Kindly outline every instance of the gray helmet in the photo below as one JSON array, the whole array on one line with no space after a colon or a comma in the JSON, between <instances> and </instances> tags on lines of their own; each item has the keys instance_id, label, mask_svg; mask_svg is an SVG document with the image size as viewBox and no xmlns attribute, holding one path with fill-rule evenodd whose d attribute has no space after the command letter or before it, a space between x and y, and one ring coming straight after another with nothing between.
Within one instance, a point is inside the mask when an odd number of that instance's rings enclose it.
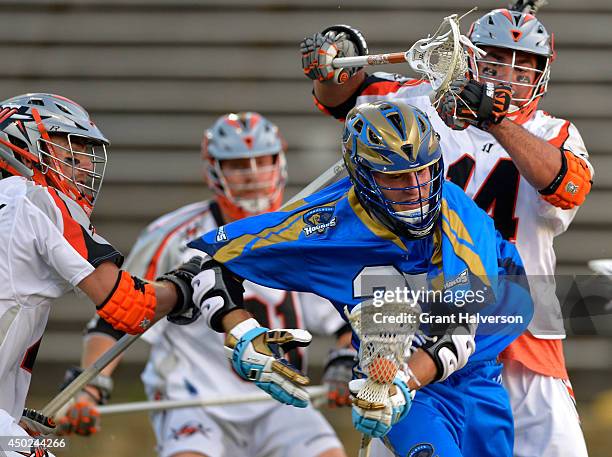
<instances>
[{"instance_id":1,"label":"gray helmet","mask_svg":"<svg viewBox=\"0 0 612 457\"><path fill-rule=\"evenodd\" d=\"M535 84L523 84L534 88L529 99L513 99L515 106L527 107L530 113L534 110L538 99L545 94L550 76L550 65L555 56L553 35L548 33L545 27L533 14L505 9L496 9L486 14L473 23L467 37L477 46L488 46L508 49L515 51L529 53L538 56L538 68L533 70L539 75ZM511 81L492 78L485 78L495 82L499 82L507 84L522 84ZM486 56L482 58L475 58L476 62L488 63ZM471 70L476 70L476 64Z\"/></svg>"},{"instance_id":2,"label":"gray helmet","mask_svg":"<svg viewBox=\"0 0 612 457\"><path fill-rule=\"evenodd\" d=\"M279 134L277 126L273 124L263 116L255 112L242 112L236 114L232 113L219 117L214 125L205 132L207 154L218 160L225 160L256 157L265 155L276 154L283 150L283 141Z\"/></svg>"},{"instance_id":3,"label":"gray helmet","mask_svg":"<svg viewBox=\"0 0 612 457\"><path fill-rule=\"evenodd\" d=\"M39 184L53 186L75 200L87 213L91 212L102 184L107 159L106 146L110 143L93 122L85 109L73 101L61 96L43 93L32 93L14 97L0 103L0 169L4 175L18 173L31 178ZM66 144L58 144L50 138L58 135L65 137Z\"/></svg>"},{"instance_id":4,"label":"gray helmet","mask_svg":"<svg viewBox=\"0 0 612 457\"><path fill-rule=\"evenodd\" d=\"M553 35L548 33L544 26L534 15L517 11L511 11L507 9L496 9L486 14L472 24L468 37L476 46L481 45L505 48L530 53L549 58L554 57L554 50Z\"/></svg>"},{"instance_id":5,"label":"gray helmet","mask_svg":"<svg viewBox=\"0 0 612 457\"><path fill-rule=\"evenodd\" d=\"M202 155L205 162L207 179L210 187L216 192L218 202L226 214L234 219L238 219L278 209L281 203L287 175L284 152L285 144L277 126L260 114L255 112L229 113L220 117L211 128L206 130L202 143ZM249 159L250 166L242 170L226 171L223 167L223 162L238 159ZM257 166L259 157L273 156L273 165ZM235 184L238 176L242 176L242 184Z\"/></svg>"}]
</instances>

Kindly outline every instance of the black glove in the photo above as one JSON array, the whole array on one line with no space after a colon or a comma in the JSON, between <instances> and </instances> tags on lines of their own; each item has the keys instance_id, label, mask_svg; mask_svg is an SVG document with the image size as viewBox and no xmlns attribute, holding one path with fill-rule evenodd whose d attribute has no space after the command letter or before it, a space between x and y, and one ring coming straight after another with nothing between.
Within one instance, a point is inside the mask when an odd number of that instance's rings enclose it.
<instances>
[{"instance_id":1,"label":"black glove","mask_svg":"<svg viewBox=\"0 0 612 457\"><path fill-rule=\"evenodd\" d=\"M199 256L194 256L188 261L184 263L175 269L160 276L156 281L168 281L173 283L176 288L178 296L177 303L171 312L167 314L167 319L174 324L185 325L192 323L197 320L201 313L198 305L193 302L193 289L191 284L193 277L200 273L203 258Z\"/></svg>"},{"instance_id":2,"label":"black glove","mask_svg":"<svg viewBox=\"0 0 612 457\"><path fill-rule=\"evenodd\" d=\"M330 350L326 364L322 380L328 389L328 406L333 407L352 406L348 384L353 379L353 368L356 363L357 357L357 351L352 348L341 348Z\"/></svg>"},{"instance_id":3,"label":"black glove","mask_svg":"<svg viewBox=\"0 0 612 457\"><path fill-rule=\"evenodd\" d=\"M499 124L507 114L511 101L512 90L510 86L498 84L494 84L490 82L483 83L473 80L466 80L462 79L452 83L449 90L441 99L437 107L438 112L442 120L451 128L455 130L461 130L473 125L485 131L493 124Z\"/></svg>"}]
</instances>

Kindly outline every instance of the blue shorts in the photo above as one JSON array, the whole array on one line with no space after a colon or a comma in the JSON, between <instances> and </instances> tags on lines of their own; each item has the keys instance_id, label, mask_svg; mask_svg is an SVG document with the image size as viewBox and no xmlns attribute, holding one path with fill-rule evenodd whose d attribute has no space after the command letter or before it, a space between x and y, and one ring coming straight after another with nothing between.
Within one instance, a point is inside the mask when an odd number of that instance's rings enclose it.
<instances>
[{"instance_id":1,"label":"blue shorts","mask_svg":"<svg viewBox=\"0 0 612 457\"><path fill-rule=\"evenodd\" d=\"M501 383L501 372L502 366L494 361L487 362L474 362L442 382L429 385L418 391L413 401L410 411L402 421L395 425L384 439L388 447L392 448L398 457L512 457L514 432L512 414L507 394Z\"/></svg>"}]
</instances>

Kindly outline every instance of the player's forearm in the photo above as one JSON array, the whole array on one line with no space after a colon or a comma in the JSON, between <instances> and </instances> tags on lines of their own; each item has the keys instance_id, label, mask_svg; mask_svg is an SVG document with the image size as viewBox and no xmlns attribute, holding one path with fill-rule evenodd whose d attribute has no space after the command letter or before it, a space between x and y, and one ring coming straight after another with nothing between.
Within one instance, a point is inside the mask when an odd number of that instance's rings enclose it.
<instances>
[{"instance_id":1,"label":"player's forearm","mask_svg":"<svg viewBox=\"0 0 612 457\"><path fill-rule=\"evenodd\" d=\"M336 84L332 82L324 82L314 81L314 93L318 101L322 104L328 107L334 107L343 103L351 97L364 81L366 77L365 71L360 70L343 84Z\"/></svg>"},{"instance_id":2,"label":"player's forearm","mask_svg":"<svg viewBox=\"0 0 612 457\"><path fill-rule=\"evenodd\" d=\"M409 390L417 390L431 383L435 379L437 371L435 363L427 353L421 349L419 349L409 358L408 365L414 377L411 377L408 383Z\"/></svg>"},{"instance_id":3,"label":"player's forearm","mask_svg":"<svg viewBox=\"0 0 612 457\"><path fill-rule=\"evenodd\" d=\"M540 190L549 186L561 170L562 162L560 150L541 139L535 136L519 125L505 118L499 125L491 125L489 131L499 142L509 154L521 175L536 189Z\"/></svg>"},{"instance_id":4,"label":"player's forearm","mask_svg":"<svg viewBox=\"0 0 612 457\"><path fill-rule=\"evenodd\" d=\"M231 311L224 316L221 321L224 332L228 332L236 326L242 322L252 318L253 317L249 312L244 309L236 309Z\"/></svg>"},{"instance_id":5,"label":"player's forearm","mask_svg":"<svg viewBox=\"0 0 612 457\"><path fill-rule=\"evenodd\" d=\"M107 301L112 294L114 294L118 285L118 276L120 272L117 266L109 262L105 262L96 268L94 272L85 278L78 286L93 302L98 307ZM165 316L176 306L178 298L176 287L168 281L153 282L156 304L154 317L151 321L155 322Z\"/></svg>"},{"instance_id":6,"label":"player's forearm","mask_svg":"<svg viewBox=\"0 0 612 457\"><path fill-rule=\"evenodd\" d=\"M338 336L336 342L336 347L339 348L347 348L352 347L352 332L350 331L346 331Z\"/></svg>"},{"instance_id":7,"label":"player's forearm","mask_svg":"<svg viewBox=\"0 0 612 457\"><path fill-rule=\"evenodd\" d=\"M112 337L108 335L98 334L90 334L85 337L83 347L83 352L81 358L81 367L86 368L92 365L102 355L116 343L116 340ZM102 375L108 376L112 376L112 374L120 362L121 356L116 358L105 367L101 372Z\"/></svg>"},{"instance_id":8,"label":"player's forearm","mask_svg":"<svg viewBox=\"0 0 612 457\"><path fill-rule=\"evenodd\" d=\"M177 290L173 284L167 281L161 281L153 283L155 290L157 302L153 322L156 322L171 312L178 302L178 295Z\"/></svg>"}]
</instances>

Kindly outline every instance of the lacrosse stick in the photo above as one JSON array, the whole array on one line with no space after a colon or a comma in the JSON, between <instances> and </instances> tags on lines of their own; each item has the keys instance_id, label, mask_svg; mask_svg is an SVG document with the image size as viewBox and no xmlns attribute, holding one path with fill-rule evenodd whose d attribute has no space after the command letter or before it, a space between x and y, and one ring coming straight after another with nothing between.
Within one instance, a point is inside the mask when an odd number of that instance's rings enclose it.
<instances>
[{"instance_id":1,"label":"lacrosse stick","mask_svg":"<svg viewBox=\"0 0 612 457\"><path fill-rule=\"evenodd\" d=\"M408 302L398 302L386 302L382 308L377 308L367 302L358 305L349 312L345 307L345 313L360 342L359 355L359 363L362 370L368 377L364 385L357 394L354 403L365 409L375 409L384 408L392 384L399 370L409 373L407 362L411 354L412 341L419 326L418 314L422 311L416 301ZM358 457L369 457L370 453L371 436L363 434L361 440ZM387 321L382 324L374 323L374 314L382 312L386 315L401 317L406 319L394 319L391 324Z\"/></svg>"},{"instance_id":2,"label":"lacrosse stick","mask_svg":"<svg viewBox=\"0 0 612 457\"><path fill-rule=\"evenodd\" d=\"M121 339L89 367L85 370L44 407L41 413L47 417L53 418L78 392L94 378L113 360L119 356L126 350L141 336L139 335L124 335ZM281 208L281 210L291 204L314 193L330 184L339 178L346 169L341 159L309 184L285 204Z\"/></svg>"},{"instance_id":3,"label":"lacrosse stick","mask_svg":"<svg viewBox=\"0 0 612 457\"><path fill-rule=\"evenodd\" d=\"M42 409L41 413L47 417L52 418L86 385L94 378L113 360L121 354L137 340L140 335L128 335L126 334L93 363L90 367L87 368L65 388Z\"/></svg>"},{"instance_id":4,"label":"lacrosse stick","mask_svg":"<svg viewBox=\"0 0 612 457\"><path fill-rule=\"evenodd\" d=\"M4 161L11 167L21 175L27 179L31 179L34 174L32 170L27 167L13 156L2 148L0 148L0 160ZM1 139L0 140L0 144L3 144L8 147L8 143Z\"/></svg>"},{"instance_id":5,"label":"lacrosse stick","mask_svg":"<svg viewBox=\"0 0 612 457\"><path fill-rule=\"evenodd\" d=\"M337 58L332 61L333 68L357 67L395 63L408 63L412 69L430 82L432 87L431 101L434 105L438 103L443 94L447 92L452 82L457 79L465 77L468 72L468 58L470 52L479 57L484 56L484 52L471 43L469 39L460 33L459 21L473 10L460 17L456 14L446 17L433 35L417 41L408 51L396 53Z\"/></svg>"},{"instance_id":6,"label":"lacrosse stick","mask_svg":"<svg viewBox=\"0 0 612 457\"><path fill-rule=\"evenodd\" d=\"M130 413L147 411L148 412L193 407L204 407L230 405L246 403L275 401L270 395L262 391L257 393L238 395L224 396L212 398L200 398L184 400L168 400L154 401L132 402L119 404L100 406L98 408L99 413L103 415ZM323 386L311 386L305 388L315 405L318 399L327 397L327 387Z\"/></svg>"}]
</instances>

